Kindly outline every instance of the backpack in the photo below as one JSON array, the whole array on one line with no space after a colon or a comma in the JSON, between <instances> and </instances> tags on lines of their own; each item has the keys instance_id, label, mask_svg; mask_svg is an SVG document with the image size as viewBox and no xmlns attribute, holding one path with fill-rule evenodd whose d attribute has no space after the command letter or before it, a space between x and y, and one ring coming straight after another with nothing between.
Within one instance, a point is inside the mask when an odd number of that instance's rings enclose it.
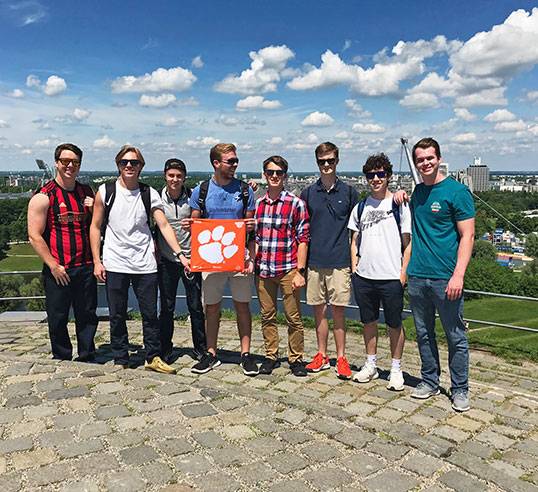
<instances>
[{"instance_id":1,"label":"backpack","mask_svg":"<svg viewBox=\"0 0 538 492\"><path fill-rule=\"evenodd\" d=\"M393 196L391 208L392 214L396 222L398 229L400 240L401 242L401 225L400 208L395 202ZM360 224L360 222L365 206L367 198L359 202L358 207L358 220ZM357 256L359 256L360 246L362 234L363 233L359 233L358 237L357 246ZM402 247L403 250L403 244Z\"/></svg>"},{"instance_id":2,"label":"backpack","mask_svg":"<svg viewBox=\"0 0 538 492\"><path fill-rule=\"evenodd\" d=\"M107 224L108 226L110 212L116 197L116 181L112 182L107 182L105 185L105 189L104 214L101 229L102 240L101 245L102 246L104 242ZM139 183L139 187L143 204L147 215L147 223L151 228L151 207L150 186L143 183Z\"/></svg>"},{"instance_id":3,"label":"backpack","mask_svg":"<svg viewBox=\"0 0 538 492\"><path fill-rule=\"evenodd\" d=\"M199 195L197 203L200 208L201 218L207 218L207 213L205 205L206 200L210 182L209 179L202 182L200 186ZM243 205L243 219L245 217L247 210L249 195L249 184L241 180L240 182L241 188L241 197Z\"/></svg>"}]
</instances>

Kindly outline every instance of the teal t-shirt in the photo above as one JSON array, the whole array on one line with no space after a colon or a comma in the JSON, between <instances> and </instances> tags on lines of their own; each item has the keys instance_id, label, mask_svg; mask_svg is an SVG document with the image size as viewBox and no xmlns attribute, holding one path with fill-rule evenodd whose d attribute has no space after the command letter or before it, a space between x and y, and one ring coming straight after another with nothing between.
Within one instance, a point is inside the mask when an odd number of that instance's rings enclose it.
<instances>
[{"instance_id":1,"label":"teal t-shirt","mask_svg":"<svg viewBox=\"0 0 538 492\"><path fill-rule=\"evenodd\" d=\"M431 187L421 183L415 188L411 200L410 205L413 216L412 223L412 249L410 262L407 271L408 275L424 278L448 279L452 277L457 261L457 252L459 244L459 236L457 228L457 222L469 219L475 216L474 202L469 188L451 178L447 178Z\"/></svg>"}]
</instances>

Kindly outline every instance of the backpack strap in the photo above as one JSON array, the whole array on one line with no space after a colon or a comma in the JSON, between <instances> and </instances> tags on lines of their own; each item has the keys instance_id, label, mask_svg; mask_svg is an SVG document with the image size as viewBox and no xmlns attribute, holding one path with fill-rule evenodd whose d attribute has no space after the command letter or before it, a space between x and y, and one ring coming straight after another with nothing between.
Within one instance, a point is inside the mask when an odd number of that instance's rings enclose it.
<instances>
[{"instance_id":1,"label":"backpack strap","mask_svg":"<svg viewBox=\"0 0 538 492\"><path fill-rule=\"evenodd\" d=\"M115 200L116 192L116 182L112 181L105 184L105 192L104 209L104 213L102 225L102 233L103 237L107 227L109 220L110 211Z\"/></svg>"},{"instance_id":2,"label":"backpack strap","mask_svg":"<svg viewBox=\"0 0 538 492\"><path fill-rule=\"evenodd\" d=\"M359 202L358 207L358 214L359 228L360 226L361 218L365 207L366 201L366 199L364 199ZM357 257L361 256L360 255L360 246L361 242L362 232L363 231L359 230L357 242Z\"/></svg>"},{"instance_id":3,"label":"backpack strap","mask_svg":"<svg viewBox=\"0 0 538 492\"><path fill-rule=\"evenodd\" d=\"M206 218L207 214L205 204L208 191L210 182L210 180L204 180L200 185L198 201L199 209L200 207L201 218Z\"/></svg>"},{"instance_id":4,"label":"backpack strap","mask_svg":"<svg viewBox=\"0 0 538 492\"><path fill-rule=\"evenodd\" d=\"M190 198L192 195L192 189L188 187L184 187L186 193L188 198Z\"/></svg>"},{"instance_id":5,"label":"backpack strap","mask_svg":"<svg viewBox=\"0 0 538 492\"><path fill-rule=\"evenodd\" d=\"M146 212L148 225L151 226L151 203L150 186L144 183L139 183L139 187L143 204Z\"/></svg>"},{"instance_id":6,"label":"backpack strap","mask_svg":"<svg viewBox=\"0 0 538 492\"><path fill-rule=\"evenodd\" d=\"M401 237L401 223L400 208L395 202L394 198L393 196L392 203L392 212L393 216L396 221L397 224L400 237Z\"/></svg>"},{"instance_id":7,"label":"backpack strap","mask_svg":"<svg viewBox=\"0 0 538 492\"><path fill-rule=\"evenodd\" d=\"M243 206L243 217L244 219L247 211L248 203L250 192L250 187L247 182L241 180L240 182L241 188L241 195Z\"/></svg>"}]
</instances>

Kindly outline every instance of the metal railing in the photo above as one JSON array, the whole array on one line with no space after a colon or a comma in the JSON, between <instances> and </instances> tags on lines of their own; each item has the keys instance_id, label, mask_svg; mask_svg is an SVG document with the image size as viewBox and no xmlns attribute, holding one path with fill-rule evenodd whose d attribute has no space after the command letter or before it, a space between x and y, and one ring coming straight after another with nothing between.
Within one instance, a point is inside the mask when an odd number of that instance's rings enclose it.
<instances>
[{"instance_id":1,"label":"metal railing","mask_svg":"<svg viewBox=\"0 0 538 492\"><path fill-rule=\"evenodd\" d=\"M489 326L499 327L529 332L538 333L538 329L526 327L483 320L478 320L464 317L463 319L465 322ZM538 301L538 298L505 294L465 289L464 293L519 300L530 301ZM17 296L15 297L4 297L0 298L0 301L13 301L36 300L40 299L44 300L46 296ZM42 271L9 271L5 272L0 272L0 275L15 274L40 274ZM355 305L347 305L346 308L359 310L359 307ZM177 295L175 299L185 299L186 295ZM403 312L412 314L412 310L404 308ZM223 296L223 299L232 300L232 296ZM251 298L257 301L258 297L254 294ZM301 304L306 304L306 301L301 300ZM98 283L98 286L103 286L103 283ZM278 301L282 302L282 299L278 297ZM383 311L382 306L379 310ZM440 317L439 316L436 312L436 317Z\"/></svg>"}]
</instances>

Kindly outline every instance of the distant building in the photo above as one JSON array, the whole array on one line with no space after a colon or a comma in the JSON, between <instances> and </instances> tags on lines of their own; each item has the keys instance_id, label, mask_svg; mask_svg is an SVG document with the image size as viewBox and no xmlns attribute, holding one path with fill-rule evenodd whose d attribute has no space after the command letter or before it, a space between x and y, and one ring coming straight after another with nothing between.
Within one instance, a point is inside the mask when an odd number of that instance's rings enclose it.
<instances>
[{"instance_id":1,"label":"distant building","mask_svg":"<svg viewBox=\"0 0 538 492\"><path fill-rule=\"evenodd\" d=\"M457 170L456 175L456 181L457 181L469 187L470 190L473 191L473 181L471 177L465 171L461 170Z\"/></svg>"},{"instance_id":2,"label":"distant building","mask_svg":"<svg viewBox=\"0 0 538 492\"><path fill-rule=\"evenodd\" d=\"M443 176L448 177L449 177L449 163L445 162L441 162L439 165L439 171Z\"/></svg>"},{"instance_id":3,"label":"distant building","mask_svg":"<svg viewBox=\"0 0 538 492\"><path fill-rule=\"evenodd\" d=\"M474 157L474 164L467 168L467 174L471 177L473 186L472 191L485 191L489 190L489 166L481 164L481 157Z\"/></svg>"}]
</instances>

